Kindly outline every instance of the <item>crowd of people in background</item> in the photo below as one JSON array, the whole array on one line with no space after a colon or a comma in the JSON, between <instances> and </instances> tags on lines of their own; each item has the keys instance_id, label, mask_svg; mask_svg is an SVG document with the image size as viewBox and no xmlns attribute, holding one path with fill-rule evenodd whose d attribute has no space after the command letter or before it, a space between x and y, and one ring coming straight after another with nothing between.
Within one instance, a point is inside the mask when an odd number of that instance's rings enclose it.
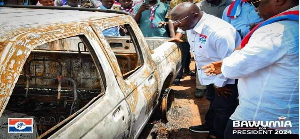
<instances>
[{"instance_id":1,"label":"crowd of people in background","mask_svg":"<svg viewBox=\"0 0 300 139\"><path fill-rule=\"evenodd\" d=\"M170 41L177 42L182 52L182 66L174 82L175 85L179 85L184 72L191 76L196 76L196 84L195 97L203 97L206 93L206 99L210 101L210 105L205 116L205 123L201 125L191 126L189 129L193 132L209 132L208 139L221 139L225 138L230 139L240 139L265 138L265 136L255 135L233 135L233 121L276 121L279 116L285 117L293 123L292 130L296 136L289 136L286 138L298 138L299 122L299 55L299 0L293 0L181 0L102 0L0 0L0 5L26 5L79 7L118 10L128 13L139 25L142 32L145 37L170 37ZM119 36L119 28L111 28L102 33L107 36ZM193 54L196 65L196 72L190 71L191 53ZM282 136L272 136L272 138L282 138Z\"/></svg>"}]
</instances>

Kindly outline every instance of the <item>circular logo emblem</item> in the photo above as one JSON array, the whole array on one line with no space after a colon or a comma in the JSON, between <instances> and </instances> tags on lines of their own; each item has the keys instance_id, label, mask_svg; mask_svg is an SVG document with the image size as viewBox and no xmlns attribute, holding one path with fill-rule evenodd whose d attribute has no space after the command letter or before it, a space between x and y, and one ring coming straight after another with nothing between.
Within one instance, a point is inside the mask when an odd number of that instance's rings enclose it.
<instances>
[{"instance_id":1,"label":"circular logo emblem","mask_svg":"<svg viewBox=\"0 0 300 139\"><path fill-rule=\"evenodd\" d=\"M15 128L19 130L22 130L26 128L26 124L23 122L18 122L15 124Z\"/></svg>"}]
</instances>

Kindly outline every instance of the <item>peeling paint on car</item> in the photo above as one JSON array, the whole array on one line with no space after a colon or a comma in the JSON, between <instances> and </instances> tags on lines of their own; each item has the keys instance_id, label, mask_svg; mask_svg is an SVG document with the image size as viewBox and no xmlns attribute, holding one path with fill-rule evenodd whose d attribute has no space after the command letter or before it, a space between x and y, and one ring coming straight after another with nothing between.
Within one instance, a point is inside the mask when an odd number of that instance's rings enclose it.
<instances>
[{"instance_id":1,"label":"peeling paint on car","mask_svg":"<svg viewBox=\"0 0 300 139\"><path fill-rule=\"evenodd\" d=\"M111 74L111 82L107 82L107 86L114 86L110 90L106 90L104 97L95 102L88 110L76 117L71 121L59 130L52 138L58 138L73 137L77 138L86 137L100 137L107 138L111 137L132 138L136 138L146 123L157 104L162 91L169 85L172 80L165 81L168 78L174 79L180 68L181 52L177 45L171 42L165 42L166 38L158 38L161 42L152 43L148 43L141 32L138 26L130 15L100 12L74 11L71 10L61 11L15 8L0 8L9 12L16 10L20 13L20 19L16 16L12 16L9 20L8 15L0 15L0 19L7 19L7 21L0 21L0 117L3 112L8 102L20 75L25 73L23 70L26 60L33 60L30 54L34 49L44 52L63 50L70 50L78 46L59 45L56 43L64 43L68 37L84 34L92 44L98 46L97 51L101 51L102 56L108 64L102 66L106 71L110 70ZM124 79L115 54L102 32L104 29L125 24L130 25L137 40L138 46L143 59L142 65L133 70L134 73L128 78ZM119 124L123 123L121 129L131 130L117 135L118 131L114 130L113 122ZM34 15L30 20L25 17L31 12L38 12L43 11L47 17L39 15ZM46 62L47 66L51 67L49 73L53 74L58 73L56 67ZM41 67L35 74L44 77L45 73ZM56 125L43 134L47 134L53 131L62 125ZM109 134L102 131L98 133L95 131L102 128L115 134ZM100 84L95 81L86 83L90 86L95 86ZM116 109L110 111L104 106L109 106ZM47 85L48 82L40 82L39 85ZM50 46L41 46L47 42ZM22 23L14 22L21 19ZM89 66L83 66L87 69L91 69ZM112 95L116 92L121 92L120 94ZM59 64L66 65L65 61ZM64 12L65 16L60 17L57 15L63 15ZM66 75L66 70L61 72ZM83 126L82 123L90 123ZM104 111L109 114L103 115ZM102 119L95 118L102 116ZM77 63L74 58L74 63ZM120 106L115 105L120 103ZM123 102L117 102L123 100ZM80 125L82 126L79 130Z\"/></svg>"}]
</instances>

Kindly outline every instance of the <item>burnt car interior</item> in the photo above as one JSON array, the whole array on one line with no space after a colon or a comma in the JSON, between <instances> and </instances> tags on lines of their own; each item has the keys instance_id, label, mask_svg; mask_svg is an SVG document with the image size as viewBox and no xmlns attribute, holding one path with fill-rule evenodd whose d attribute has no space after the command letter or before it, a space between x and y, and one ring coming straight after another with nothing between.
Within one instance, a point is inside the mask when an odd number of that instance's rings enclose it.
<instances>
[{"instance_id":1,"label":"burnt car interior","mask_svg":"<svg viewBox=\"0 0 300 139\"><path fill-rule=\"evenodd\" d=\"M74 117L82 111L93 101L97 98L99 98L105 93L105 82L102 69L99 60L93 60L97 58L90 44L84 35L80 35L59 40L47 43L37 47L31 52L24 65L11 97L3 114L7 113L23 113L31 117L34 117L38 134L40 135L51 128L58 128L57 123L65 123Z\"/></svg>"},{"instance_id":2,"label":"burnt car interior","mask_svg":"<svg viewBox=\"0 0 300 139\"><path fill-rule=\"evenodd\" d=\"M112 28L121 28L119 29L120 33L120 36L108 36L104 35L107 41L114 52L115 55L117 59L118 63L119 66L124 79L128 78L135 71L142 66L143 62L143 57L142 59L140 47L137 47L139 44L137 39L130 25L129 24L125 24L125 25L113 27ZM104 32L107 30L112 29L110 28L102 31Z\"/></svg>"}]
</instances>

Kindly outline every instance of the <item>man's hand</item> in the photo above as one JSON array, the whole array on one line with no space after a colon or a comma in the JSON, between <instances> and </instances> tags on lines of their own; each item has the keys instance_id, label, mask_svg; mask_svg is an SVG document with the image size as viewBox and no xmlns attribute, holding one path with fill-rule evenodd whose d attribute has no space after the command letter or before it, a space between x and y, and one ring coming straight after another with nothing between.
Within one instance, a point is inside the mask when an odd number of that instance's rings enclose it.
<instances>
[{"instance_id":1,"label":"man's hand","mask_svg":"<svg viewBox=\"0 0 300 139\"><path fill-rule=\"evenodd\" d=\"M168 23L169 22L160 21L158 24L158 28L160 28L165 27Z\"/></svg>"},{"instance_id":2,"label":"man's hand","mask_svg":"<svg viewBox=\"0 0 300 139\"><path fill-rule=\"evenodd\" d=\"M120 33L124 35L126 35L127 31L128 32L126 28L122 25L118 26L120 27Z\"/></svg>"},{"instance_id":3,"label":"man's hand","mask_svg":"<svg viewBox=\"0 0 300 139\"><path fill-rule=\"evenodd\" d=\"M184 42L182 39L175 37L170 39L169 38L168 42Z\"/></svg>"},{"instance_id":4,"label":"man's hand","mask_svg":"<svg viewBox=\"0 0 300 139\"><path fill-rule=\"evenodd\" d=\"M218 87L214 86L215 90L215 91L219 97L220 96L227 97L228 95L232 95L230 92L234 91L225 87L227 86L222 87Z\"/></svg>"},{"instance_id":5,"label":"man's hand","mask_svg":"<svg viewBox=\"0 0 300 139\"><path fill-rule=\"evenodd\" d=\"M144 12L146 9L147 11L150 7L150 5L145 3L143 3L136 14L134 16L135 21L139 24L140 22L141 16L143 11Z\"/></svg>"},{"instance_id":6,"label":"man's hand","mask_svg":"<svg viewBox=\"0 0 300 139\"><path fill-rule=\"evenodd\" d=\"M241 46L242 45L239 46L233 51L237 50L241 50L242 49Z\"/></svg>"},{"instance_id":7,"label":"man's hand","mask_svg":"<svg viewBox=\"0 0 300 139\"><path fill-rule=\"evenodd\" d=\"M218 62L213 62L210 64L202 67L203 70L206 70L203 72L205 72L207 76L212 75L217 75L222 73L221 69L222 63L222 61L216 61Z\"/></svg>"},{"instance_id":8,"label":"man's hand","mask_svg":"<svg viewBox=\"0 0 300 139\"><path fill-rule=\"evenodd\" d=\"M145 3L143 3L139 9L138 12L140 12L140 13L144 11L149 9L150 7L150 5Z\"/></svg>"}]
</instances>

